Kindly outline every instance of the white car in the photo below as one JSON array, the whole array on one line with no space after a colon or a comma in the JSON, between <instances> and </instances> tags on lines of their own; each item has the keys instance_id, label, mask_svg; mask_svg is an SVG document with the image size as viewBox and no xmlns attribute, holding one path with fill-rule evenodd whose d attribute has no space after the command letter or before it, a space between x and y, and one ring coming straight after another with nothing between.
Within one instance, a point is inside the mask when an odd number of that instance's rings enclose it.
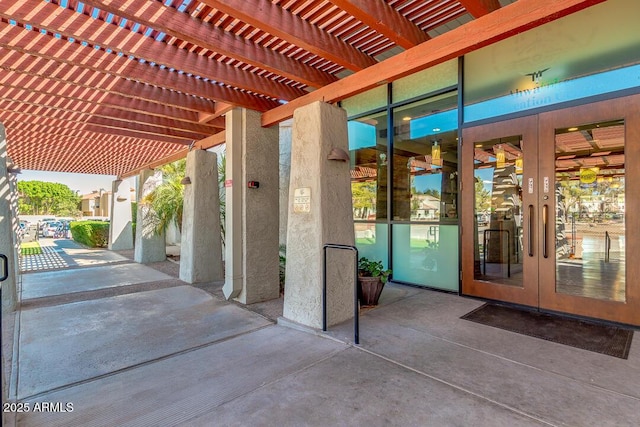
<instances>
[{"instance_id":1,"label":"white car","mask_svg":"<svg viewBox=\"0 0 640 427\"><path fill-rule=\"evenodd\" d=\"M60 222L52 221L46 223L42 231L42 237L54 237L56 232L62 225Z\"/></svg>"}]
</instances>

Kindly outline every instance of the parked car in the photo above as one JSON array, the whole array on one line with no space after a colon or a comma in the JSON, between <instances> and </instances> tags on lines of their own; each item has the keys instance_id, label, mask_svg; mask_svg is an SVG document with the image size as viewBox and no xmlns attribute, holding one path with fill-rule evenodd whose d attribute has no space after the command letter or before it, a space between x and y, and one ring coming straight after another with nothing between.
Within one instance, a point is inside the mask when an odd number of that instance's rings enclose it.
<instances>
[{"instance_id":1,"label":"parked car","mask_svg":"<svg viewBox=\"0 0 640 427\"><path fill-rule=\"evenodd\" d=\"M49 221L51 222L47 222L42 231L42 237L55 237L56 231L63 225L59 222L55 221Z\"/></svg>"}]
</instances>

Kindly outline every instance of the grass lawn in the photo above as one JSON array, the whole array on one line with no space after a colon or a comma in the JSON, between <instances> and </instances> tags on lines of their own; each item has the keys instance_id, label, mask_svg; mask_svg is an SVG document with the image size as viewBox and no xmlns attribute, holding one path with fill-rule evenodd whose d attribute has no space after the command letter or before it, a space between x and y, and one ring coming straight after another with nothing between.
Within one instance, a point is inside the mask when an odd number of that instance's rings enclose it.
<instances>
[{"instance_id":1,"label":"grass lawn","mask_svg":"<svg viewBox=\"0 0 640 427\"><path fill-rule=\"evenodd\" d=\"M25 242L21 244L21 253L23 256L26 255L37 255L42 253L42 250L38 242Z\"/></svg>"}]
</instances>

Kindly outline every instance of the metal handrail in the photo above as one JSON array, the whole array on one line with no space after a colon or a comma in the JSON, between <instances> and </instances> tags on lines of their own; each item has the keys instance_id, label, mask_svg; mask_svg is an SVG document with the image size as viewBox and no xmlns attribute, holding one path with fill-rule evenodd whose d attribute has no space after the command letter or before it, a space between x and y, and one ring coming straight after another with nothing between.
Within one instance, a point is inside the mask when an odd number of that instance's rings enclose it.
<instances>
[{"instance_id":1,"label":"metal handrail","mask_svg":"<svg viewBox=\"0 0 640 427\"><path fill-rule=\"evenodd\" d=\"M348 250L355 252L354 281L354 343L359 345L359 296L357 283L358 279L358 249L354 246L339 244L329 244L331 243L323 245L323 278L322 301L322 309L323 313L322 326L322 331L327 331L327 276L326 272L327 268L327 249L330 248Z\"/></svg>"}]
</instances>

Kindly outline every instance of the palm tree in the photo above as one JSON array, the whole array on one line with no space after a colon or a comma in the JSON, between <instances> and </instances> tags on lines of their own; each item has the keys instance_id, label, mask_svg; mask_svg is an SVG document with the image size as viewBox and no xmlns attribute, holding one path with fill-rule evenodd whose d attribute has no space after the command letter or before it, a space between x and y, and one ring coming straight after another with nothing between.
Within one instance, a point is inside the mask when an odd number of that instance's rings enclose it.
<instances>
[{"instance_id":1,"label":"palm tree","mask_svg":"<svg viewBox=\"0 0 640 427\"><path fill-rule=\"evenodd\" d=\"M182 159L165 165L161 167L163 182L143 198L141 202L150 208L149 218L156 233L160 234L166 230L172 222L181 230L183 211L184 188L181 182L185 175L186 165L186 159Z\"/></svg>"},{"instance_id":2,"label":"palm tree","mask_svg":"<svg viewBox=\"0 0 640 427\"><path fill-rule=\"evenodd\" d=\"M159 234L166 230L171 223L176 224L180 232L182 224L184 193L184 187L181 182L185 175L186 165L186 159L182 159L175 162L164 165L161 169L163 176L163 182L142 199L142 203L146 205L150 208L150 219L155 232ZM220 191L219 195L220 199L220 213L221 235L223 246L225 239L225 193L226 155L223 153L218 155L218 183Z\"/></svg>"}]
</instances>

